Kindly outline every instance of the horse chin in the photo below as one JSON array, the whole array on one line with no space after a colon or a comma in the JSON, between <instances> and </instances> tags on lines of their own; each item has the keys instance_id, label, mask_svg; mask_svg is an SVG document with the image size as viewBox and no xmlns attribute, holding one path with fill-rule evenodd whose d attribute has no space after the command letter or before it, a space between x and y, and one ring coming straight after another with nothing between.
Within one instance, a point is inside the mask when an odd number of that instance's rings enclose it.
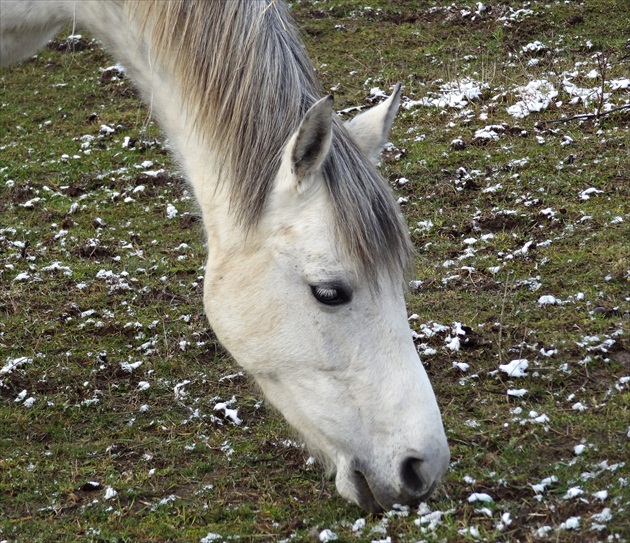
<instances>
[{"instance_id":1,"label":"horse chin","mask_svg":"<svg viewBox=\"0 0 630 543\"><path fill-rule=\"evenodd\" d=\"M379 501L373 493L367 480L363 474L359 471L354 471L350 474L342 475L338 471L335 483L340 495L345 498L354 503L367 512L374 514L380 513L386 509Z\"/></svg>"}]
</instances>

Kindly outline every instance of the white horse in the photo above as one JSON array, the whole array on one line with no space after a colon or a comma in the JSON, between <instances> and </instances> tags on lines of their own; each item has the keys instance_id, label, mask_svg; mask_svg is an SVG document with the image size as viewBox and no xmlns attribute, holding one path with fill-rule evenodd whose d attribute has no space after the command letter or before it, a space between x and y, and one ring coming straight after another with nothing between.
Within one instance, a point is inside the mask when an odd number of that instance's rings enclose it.
<instances>
[{"instance_id":1,"label":"white horse","mask_svg":"<svg viewBox=\"0 0 630 543\"><path fill-rule=\"evenodd\" d=\"M64 24L75 24L97 36L126 69L159 120L192 187L203 216L209 252L205 276L204 307L212 328L239 364L252 374L268 399L303 436L309 448L336 472L336 486L341 495L371 512L389 509L395 504L416 504L430 496L449 465L449 450L434 393L411 338L404 299L404 272L413 259L408 233L390 191L374 168L400 102L400 87L385 101L342 125L332 110L332 97L323 97L311 64L284 5L275 0L232 2L221 0L0 0L0 65L12 64L37 52Z\"/></svg>"}]
</instances>

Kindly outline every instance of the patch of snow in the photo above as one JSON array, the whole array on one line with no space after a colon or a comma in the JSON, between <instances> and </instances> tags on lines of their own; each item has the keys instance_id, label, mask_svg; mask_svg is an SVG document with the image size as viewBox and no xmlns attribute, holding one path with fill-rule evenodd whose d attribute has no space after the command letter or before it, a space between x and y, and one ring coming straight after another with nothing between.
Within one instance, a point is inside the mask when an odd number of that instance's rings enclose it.
<instances>
[{"instance_id":1,"label":"patch of snow","mask_svg":"<svg viewBox=\"0 0 630 543\"><path fill-rule=\"evenodd\" d=\"M621 79L616 79L608 81L607 80L608 85L612 88L612 90L626 89L630 89L630 78L625 78Z\"/></svg>"},{"instance_id":2,"label":"patch of snow","mask_svg":"<svg viewBox=\"0 0 630 543\"><path fill-rule=\"evenodd\" d=\"M605 523L610 521L612 518L612 513L610 508L605 508L599 513L594 514L591 516L591 520L593 520L597 522L601 522Z\"/></svg>"},{"instance_id":3,"label":"patch of snow","mask_svg":"<svg viewBox=\"0 0 630 543\"><path fill-rule=\"evenodd\" d=\"M154 511L158 508L156 507L167 505L177 500L177 496L173 494L170 494L170 495L160 500L150 508L152 509L150 510Z\"/></svg>"},{"instance_id":4,"label":"patch of snow","mask_svg":"<svg viewBox=\"0 0 630 543\"><path fill-rule=\"evenodd\" d=\"M136 369L142 364L142 361L138 361L133 363L123 362L120 363L120 366L123 371L127 373L131 373Z\"/></svg>"},{"instance_id":5,"label":"patch of snow","mask_svg":"<svg viewBox=\"0 0 630 543\"><path fill-rule=\"evenodd\" d=\"M482 193L493 193L498 191L503 187L502 183L497 183L495 184L487 187L481 190Z\"/></svg>"},{"instance_id":6,"label":"patch of snow","mask_svg":"<svg viewBox=\"0 0 630 543\"><path fill-rule=\"evenodd\" d=\"M353 523L352 527L352 531L358 534L365 528L366 524L366 520L363 518L359 518Z\"/></svg>"},{"instance_id":7,"label":"patch of snow","mask_svg":"<svg viewBox=\"0 0 630 543\"><path fill-rule=\"evenodd\" d=\"M481 129L476 130L474 137L475 140L499 140L499 132L503 132L504 127L497 125L488 125Z\"/></svg>"},{"instance_id":8,"label":"patch of snow","mask_svg":"<svg viewBox=\"0 0 630 543\"><path fill-rule=\"evenodd\" d=\"M470 534L470 536L474 539L478 539L480 538L480 534L479 530L477 526L471 526L458 530L458 533L463 536Z\"/></svg>"},{"instance_id":9,"label":"patch of snow","mask_svg":"<svg viewBox=\"0 0 630 543\"><path fill-rule=\"evenodd\" d=\"M546 423L550 421L549 417L545 414L540 414L540 415L535 411L531 410L529 414L531 420L534 422L542 424Z\"/></svg>"},{"instance_id":10,"label":"patch of snow","mask_svg":"<svg viewBox=\"0 0 630 543\"><path fill-rule=\"evenodd\" d=\"M151 177L158 177L159 175L164 173L165 171L164 169L160 169L158 170L148 170L144 172L143 171L143 175Z\"/></svg>"},{"instance_id":11,"label":"patch of snow","mask_svg":"<svg viewBox=\"0 0 630 543\"><path fill-rule=\"evenodd\" d=\"M529 52L527 53L538 52L548 50L548 47L546 46L541 42L537 40L536 41L529 43L525 45L521 48L521 52Z\"/></svg>"},{"instance_id":12,"label":"patch of snow","mask_svg":"<svg viewBox=\"0 0 630 543\"><path fill-rule=\"evenodd\" d=\"M445 347L450 350L454 351L458 351L460 348L460 340L458 336L451 337L449 335L446 340L446 344Z\"/></svg>"},{"instance_id":13,"label":"patch of snow","mask_svg":"<svg viewBox=\"0 0 630 543\"><path fill-rule=\"evenodd\" d=\"M577 455L581 455L584 451L586 448L587 447L583 444L576 444L574 448L574 454Z\"/></svg>"},{"instance_id":14,"label":"patch of snow","mask_svg":"<svg viewBox=\"0 0 630 543\"><path fill-rule=\"evenodd\" d=\"M509 512L505 512L501 515L501 519L500 521L496 526L497 530L502 531L512 524L512 521L511 516Z\"/></svg>"},{"instance_id":15,"label":"patch of snow","mask_svg":"<svg viewBox=\"0 0 630 543\"><path fill-rule=\"evenodd\" d=\"M540 539L545 538L549 535L549 533L553 531L553 528L550 526L542 526L535 530L533 536Z\"/></svg>"},{"instance_id":16,"label":"patch of snow","mask_svg":"<svg viewBox=\"0 0 630 543\"><path fill-rule=\"evenodd\" d=\"M441 109L450 108L462 109L469 104L469 102L480 98L485 90L490 87L487 83L476 81L470 78L463 78L462 80L443 83L440 87L438 97L425 97L419 100L413 101L409 100L402 102L402 107L409 110L414 107L419 106L436 107Z\"/></svg>"},{"instance_id":17,"label":"patch of snow","mask_svg":"<svg viewBox=\"0 0 630 543\"><path fill-rule=\"evenodd\" d=\"M118 493L117 491L110 486L107 486L105 490L104 498L105 500L109 500L115 497Z\"/></svg>"},{"instance_id":18,"label":"patch of snow","mask_svg":"<svg viewBox=\"0 0 630 543\"><path fill-rule=\"evenodd\" d=\"M209 532L207 535L199 540L199 543L210 543L215 542L218 540L222 539L221 535L215 533Z\"/></svg>"},{"instance_id":19,"label":"patch of snow","mask_svg":"<svg viewBox=\"0 0 630 543\"><path fill-rule=\"evenodd\" d=\"M528 390L524 389L508 389L507 391L507 395L509 396L518 397L522 397L526 395Z\"/></svg>"},{"instance_id":20,"label":"patch of snow","mask_svg":"<svg viewBox=\"0 0 630 543\"><path fill-rule=\"evenodd\" d=\"M526 371L528 367L529 363L527 359L517 359L512 361L507 364L503 364L499 365L499 369L507 374L511 377L523 377L527 375Z\"/></svg>"},{"instance_id":21,"label":"patch of snow","mask_svg":"<svg viewBox=\"0 0 630 543\"><path fill-rule=\"evenodd\" d=\"M563 89L566 93L574 97L570 102L573 105L577 104L581 101L587 108L591 101L599 101L601 93L601 87L585 88L579 87L567 79L562 82ZM605 99L609 98L610 94L605 92L604 97Z\"/></svg>"},{"instance_id":22,"label":"patch of snow","mask_svg":"<svg viewBox=\"0 0 630 543\"><path fill-rule=\"evenodd\" d=\"M229 402L221 402L216 404L213 409L214 411L223 410L225 417L230 419L235 425L239 425L243 422L238 416L238 409L232 409L227 406L234 404L236 400L234 396Z\"/></svg>"},{"instance_id":23,"label":"patch of snow","mask_svg":"<svg viewBox=\"0 0 630 543\"><path fill-rule=\"evenodd\" d=\"M566 520L566 521L561 523L559 529L562 530L576 530L579 528L580 522L581 517L577 516L575 517L571 517Z\"/></svg>"},{"instance_id":24,"label":"patch of snow","mask_svg":"<svg viewBox=\"0 0 630 543\"><path fill-rule=\"evenodd\" d=\"M169 203L170 204L167 204L166 212L167 218L171 219L175 218L178 214L178 211L173 204Z\"/></svg>"},{"instance_id":25,"label":"patch of snow","mask_svg":"<svg viewBox=\"0 0 630 543\"><path fill-rule=\"evenodd\" d=\"M558 482L558 478L554 475L550 477L545 477L539 484L535 485L531 485L533 491L537 494L542 494L546 490L548 486Z\"/></svg>"},{"instance_id":26,"label":"patch of snow","mask_svg":"<svg viewBox=\"0 0 630 543\"><path fill-rule=\"evenodd\" d=\"M558 96L558 92L552 84L546 80L533 80L525 86L518 87L513 91L520 96L521 100L515 104L507 108L508 114L517 118L523 118L534 112L539 112L548 108L552 101Z\"/></svg>"},{"instance_id":27,"label":"patch of snow","mask_svg":"<svg viewBox=\"0 0 630 543\"><path fill-rule=\"evenodd\" d=\"M319 537L319 541L323 542L334 541L338 539L338 537L336 533L329 529L325 529L320 532Z\"/></svg>"},{"instance_id":28,"label":"patch of snow","mask_svg":"<svg viewBox=\"0 0 630 543\"><path fill-rule=\"evenodd\" d=\"M567 490L567 491L563 497L565 499L571 499L582 495L585 492L579 487L572 487Z\"/></svg>"},{"instance_id":29,"label":"patch of snow","mask_svg":"<svg viewBox=\"0 0 630 543\"><path fill-rule=\"evenodd\" d=\"M185 380L175 385L174 390L173 388L175 399L176 401L184 399L187 395L186 391L184 389L185 386L191 382L190 380Z\"/></svg>"},{"instance_id":30,"label":"patch of snow","mask_svg":"<svg viewBox=\"0 0 630 543\"><path fill-rule=\"evenodd\" d=\"M591 195L596 194L600 194L604 191L594 188L595 187L591 187L584 190L580 191L579 195L578 195L580 199L585 201L590 199Z\"/></svg>"},{"instance_id":31,"label":"patch of snow","mask_svg":"<svg viewBox=\"0 0 630 543\"><path fill-rule=\"evenodd\" d=\"M42 198L36 197L32 199L31 199L24 203L19 205L25 208L32 209L34 208L36 204L40 201L42 201Z\"/></svg>"},{"instance_id":32,"label":"patch of snow","mask_svg":"<svg viewBox=\"0 0 630 543\"><path fill-rule=\"evenodd\" d=\"M423 232L427 232L431 230L434 226L434 225L431 220L423 220L425 221L420 221L417 223L418 229L417 227L416 231Z\"/></svg>"},{"instance_id":33,"label":"patch of snow","mask_svg":"<svg viewBox=\"0 0 630 543\"><path fill-rule=\"evenodd\" d=\"M422 503L419 510L419 518L414 520L414 524L428 530L433 531L442 523L442 517L448 512L438 511L430 511L426 503L424 508L422 507Z\"/></svg>"},{"instance_id":34,"label":"patch of snow","mask_svg":"<svg viewBox=\"0 0 630 543\"><path fill-rule=\"evenodd\" d=\"M26 357L19 357L14 359L8 358L6 363L0 370L0 375L2 375L10 373L19 366L33 362L33 359Z\"/></svg>"},{"instance_id":35,"label":"patch of snow","mask_svg":"<svg viewBox=\"0 0 630 543\"><path fill-rule=\"evenodd\" d=\"M485 493L472 493L467 499L468 503L481 502L486 503L493 502L492 498L489 494Z\"/></svg>"}]
</instances>

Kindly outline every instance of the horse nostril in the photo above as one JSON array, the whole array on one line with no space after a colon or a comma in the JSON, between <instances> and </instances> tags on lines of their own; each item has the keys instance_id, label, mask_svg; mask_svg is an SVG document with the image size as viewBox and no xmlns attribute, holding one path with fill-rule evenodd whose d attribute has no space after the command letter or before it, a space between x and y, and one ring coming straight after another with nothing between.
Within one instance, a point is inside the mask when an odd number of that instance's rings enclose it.
<instances>
[{"instance_id":1,"label":"horse nostril","mask_svg":"<svg viewBox=\"0 0 630 543\"><path fill-rule=\"evenodd\" d=\"M424 462L421 458L413 457L407 457L402 461L401 468L401 480L406 491L413 496L423 497L432 491L432 482L425 480L426 476L423 472Z\"/></svg>"}]
</instances>

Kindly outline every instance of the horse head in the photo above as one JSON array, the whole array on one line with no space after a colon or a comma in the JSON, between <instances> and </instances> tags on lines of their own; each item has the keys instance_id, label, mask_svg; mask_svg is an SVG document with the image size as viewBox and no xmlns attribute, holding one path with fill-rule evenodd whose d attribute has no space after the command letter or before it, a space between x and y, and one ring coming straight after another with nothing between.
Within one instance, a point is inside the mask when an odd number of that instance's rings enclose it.
<instances>
[{"instance_id":1,"label":"horse head","mask_svg":"<svg viewBox=\"0 0 630 543\"><path fill-rule=\"evenodd\" d=\"M252 374L265 395L303 437L311 451L336 471L336 485L341 495L370 511L389 509L395 504L415 504L429 497L449 464L449 451L434 393L412 340L405 307L403 270L377 266L369 278L346 246L333 217L331 197L323 174L327 161L335 160L333 147L335 119L330 96L314 103L286 144L278 174L257 229L241 238L231 251L212 257L207 266L204 299L206 311L215 333L242 366ZM398 88L388 100L351 120L339 131L359 149L365 161L378 160L400 100ZM340 169L334 183L344 184L352 173Z\"/></svg>"}]
</instances>

